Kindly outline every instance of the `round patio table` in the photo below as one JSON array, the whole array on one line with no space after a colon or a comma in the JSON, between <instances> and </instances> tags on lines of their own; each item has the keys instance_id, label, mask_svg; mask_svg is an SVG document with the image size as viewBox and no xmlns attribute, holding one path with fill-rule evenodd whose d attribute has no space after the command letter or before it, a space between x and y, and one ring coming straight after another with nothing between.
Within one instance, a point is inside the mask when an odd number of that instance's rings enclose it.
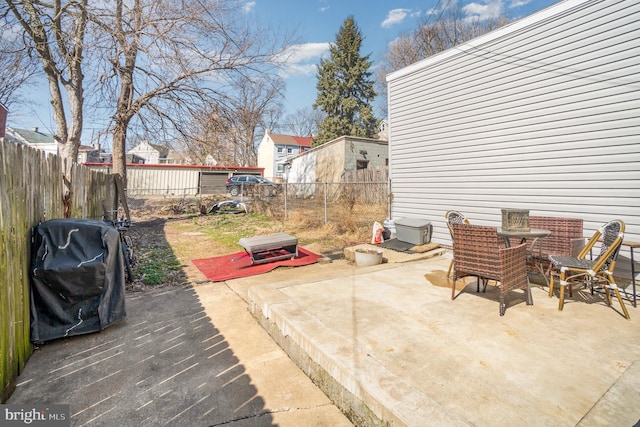
<instances>
[{"instance_id":1,"label":"round patio table","mask_svg":"<svg viewBox=\"0 0 640 427\"><path fill-rule=\"evenodd\" d=\"M537 229L533 228L528 231L506 231L501 228L497 228L497 234L503 237L507 248L510 247L510 238L520 238L520 244L525 243L529 239L533 239L533 240L527 249L527 258L531 258L533 254L532 253L536 242L539 238L543 238L551 235L551 231L544 229ZM534 268L539 272L545 277L544 268L538 263L534 261Z\"/></svg>"},{"instance_id":2,"label":"round patio table","mask_svg":"<svg viewBox=\"0 0 640 427\"><path fill-rule=\"evenodd\" d=\"M506 247L510 247L510 238L520 238L522 244L528 239L536 239L546 237L551 234L551 230L531 228L529 231L508 231L498 228L496 233L504 238Z\"/></svg>"}]
</instances>

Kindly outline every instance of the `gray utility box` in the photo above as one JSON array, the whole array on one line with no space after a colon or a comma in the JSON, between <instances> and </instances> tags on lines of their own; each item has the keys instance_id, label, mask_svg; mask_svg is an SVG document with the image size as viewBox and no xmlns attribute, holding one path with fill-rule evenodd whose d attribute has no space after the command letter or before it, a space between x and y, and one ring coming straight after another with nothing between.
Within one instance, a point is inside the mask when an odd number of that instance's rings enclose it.
<instances>
[{"instance_id":1,"label":"gray utility box","mask_svg":"<svg viewBox=\"0 0 640 427\"><path fill-rule=\"evenodd\" d=\"M404 242L416 245L423 245L431 242L432 226L430 222L426 220L417 218L403 218L395 221L396 235L398 240Z\"/></svg>"}]
</instances>

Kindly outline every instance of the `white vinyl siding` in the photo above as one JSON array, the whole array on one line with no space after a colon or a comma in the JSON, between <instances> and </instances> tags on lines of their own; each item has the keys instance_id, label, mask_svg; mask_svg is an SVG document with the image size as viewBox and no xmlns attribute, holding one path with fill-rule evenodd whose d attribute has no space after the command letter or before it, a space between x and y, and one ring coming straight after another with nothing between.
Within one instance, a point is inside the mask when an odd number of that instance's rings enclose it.
<instances>
[{"instance_id":1,"label":"white vinyl siding","mask_svg":"<svg viewBox=\"0 0 640 427\"><path fill-rule=\"evenodd\" d=\"M626 240L640 241L640 0L600 1L569 0L464 44L388 75L390 175L393 197L392 218L412 217L428 219L434 226L432 241L450 245L450 235L443 219L447 209L461 210L474 223L499 226L501 218L500 208L528 208L531 214L583 218L586 237L608 220L619 218L626 222Z\"/></svg>"}]
</instances>

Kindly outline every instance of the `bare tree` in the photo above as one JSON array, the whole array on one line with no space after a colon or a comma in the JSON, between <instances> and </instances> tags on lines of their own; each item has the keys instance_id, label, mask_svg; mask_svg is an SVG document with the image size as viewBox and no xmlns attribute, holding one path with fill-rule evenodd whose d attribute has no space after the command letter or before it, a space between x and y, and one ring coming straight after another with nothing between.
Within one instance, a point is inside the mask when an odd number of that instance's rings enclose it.
<instances>
[{"instance_id":1,"label":"bare tree","mask_svg":"<svg viewBox=\"0 0 640 427\"><path fill-rule=\"evenodd\" d=\"M54 138L58 144L60 155L67 160L66 183L70 182L70 165L77 160L83 124L83 105L84 95L82 63L84 50L84 40L87 16L87 0L80 0L65 2L55 0L51 3L30 0L24 1L5 0L9 10L26 34L25 41L28 46L36 51L41 61L43 71L48 83L52 108L56 126ZM69 109L69 116L67 116L65 109L65 99ZM3 13L3 17L8 18L9 13ZM63 97L63 88L67 98ZM66 194L66 200L70 200Z\"/></svg>"},{"instance_id":2,"label":"bare tree","mask_svg":"<svg viewBox=\"0 0 640 427\"><path fill-rule=\"evenodd\" d=\"M298 136L309 137L317 135L319 125L327 115L322 110L316 109L312 109L307 107L295 111L295 112L286 116L281 127L284 131L288 132L293 135Z\"/></svg>"},{"instance_id":3,"label":"bare tree","mask_svg":"<svg viewBox=\"0 0 640 427\"><path fill-rule=\"evenodd\" d=\"M29 50L22 42L21 36L23 32L22 28L17 26L13 29L8 24L0 35L0 70L2 70L3 77L0 81L0 102L6 107L10 109L14 106L24 104L26 100L17 98L16 95L20 89L23 89L31 83L40 70L37 57L31 54Z\"/></svg>"},{"instance_id":4,"label":"bare tree","mask_svg":"<svg viewBox=\"0 0 640 427\"><path fill-rule=\"evenodd\" d=\"M503 17L481 21L477 19L467 19L460 4L455 6L444 10L434 19L432 14L423 19L415 30L398 38L390 44L383 63L377 70L377 86L378 92L385 100L387 95L386 80L386 75L392 72L472 39L502 26L509 22L509 18ZM386 101L382 103L386 109Z\"/></svg>"},{"instance_id":5,"label":"bare tree","mask_svg":"<svg viewBox=\"0 0 640 427\"><path fill-rule=\"evenodd\" d=\"M104 38L96 42L101 45L106 59L101 76L102 99L115 106L112 118L114 172L126 178L126 165L125 161L127 132L133 120L147 130L154 129L156 134L174 135L187 135L191 132L185 128L202 111L206 111L212 105L224 106L228 99L227 93L233 90L239 76L267 73L273 59L285 46L278 48L269 39L269 33L251 30L239 21L239 3L231 0L187 0L180 2L165 0L107 0L102 3L103 10L94 9L90 19L99 27ZM238 135L233 138L247 138Z\"/></svg>"},{"instance_id":6,"label":"bare tree","mask_svg":"<svg viewBox=\"0 0 640 427\"><path fill-rule=\"evenodd\" d=\"M282 80L274 76L258 76L251 78L244 76L239 76L220 105L215 106L210 110L197 114L192 122L192 132L183 134L184 145L191 156L202 161L208 154L214 157L217 161L225 164L243 166L253 166L257 164L257 150L258 136L263 130L272 126L279 120L282 110L281 102L283 86Z\"/></svg>"},{"instance_id":7,"label":"bare tree","mask_svg":"<svg viewBox=\"0 0 640 427\"><path fill-rule=\"evenodd\" d=\"M177 142L183 152L187 153L194 163L201 164L205 164L209 155L217 162L224 164L230 164L231 152L230 145L226 136L230 132L227 128L229 121L224 115L222 111L213 105L209 110L205 111L195 112L190 122L189 132L181 135Z\"/></svg>"},{"instance_id":8,"label":"bare tree","mask_svg":"<svg viewBox=\"0 0 640 427\"><path fill-rule=\"evenodd\" d=\"M232 101L231 118L233 125L233 131L230 136L234 150L235 164L246 166L252 166L257 165L257 129L265 129L271 124L266 121L280 117L282 110L282 104L278 101L282 98L283 82L279 79L272 79L254 78L252 79L243 79L238 82L238 89Z\"/></svg>"}]
</instances>

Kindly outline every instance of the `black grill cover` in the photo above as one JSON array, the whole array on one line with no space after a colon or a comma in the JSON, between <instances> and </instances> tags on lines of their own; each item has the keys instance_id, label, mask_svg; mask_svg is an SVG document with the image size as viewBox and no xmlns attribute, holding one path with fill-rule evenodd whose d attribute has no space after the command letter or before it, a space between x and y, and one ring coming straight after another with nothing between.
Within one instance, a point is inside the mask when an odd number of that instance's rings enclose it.
<instances>
[{"instance_id":1,"label":"black grill cover","mask_svg":"<svg viewBox=\"0 0 640 427\"><path fill-rule=\"evenodd\" d=\"M100 331L125 316L125 287L124 260L120 245L119 233L115 228L102 221L82 219L53 219L35 227L33 246L31 276L31 342L42 342L58 338Z\"/></svg>"}]
</instances>

